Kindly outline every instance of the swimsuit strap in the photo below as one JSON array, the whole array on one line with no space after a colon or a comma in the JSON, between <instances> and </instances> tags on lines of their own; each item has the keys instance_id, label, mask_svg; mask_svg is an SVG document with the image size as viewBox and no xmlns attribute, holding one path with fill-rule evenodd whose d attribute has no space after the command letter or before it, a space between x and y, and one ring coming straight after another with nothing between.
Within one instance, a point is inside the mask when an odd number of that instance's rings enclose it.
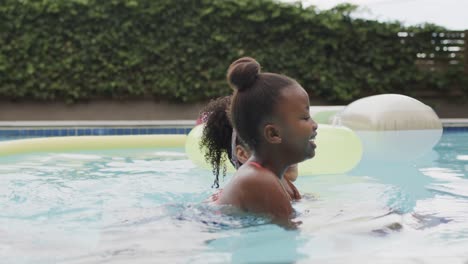
<instances>
[{"instance_id":1,"label":"swimsuit strap","mask_svg":"<svg viewBox=\"0 0 468 264\"><path fill-rule=\"evenodd\" d=\"M237 134L236 129L233 128L232 134L231 137L231 161L234 166L236 170L242 165L239 161L236 154L236 146Z\"/></svg>"},{"instance_id":2,"label":"swimsuit strap","mask_svg":"<svg viewBox=\"0 0 468 264\"><path fill-rule=\"evenodd\" d=\"M258 163L259 162L249 161L248 163L260 169L266 169Z\"/></svg>"},{"instance_id":3,"label":"swimsuit strap","mask_svg":"<svg viewBox=\"0 0 468 264\"><path fill-rule=\"evenodd\" d=\"M301 195L298 190L294 185L289 179L285 178L285 180L291 189L293 193L293 196L294 200L299 200L301 199Z\"/></svg>"},{"instance_id":4,"label":"swimsuit strap","mask_svg":"<svg viewBox=\"0 0 468 264\"><path fill-rule=\"evenodd\" d=\"M293 200L291 196L287 191L281 179L278 178L280 184L285 194L289 199L291 201Z\"/></svg>"}]
</instances>

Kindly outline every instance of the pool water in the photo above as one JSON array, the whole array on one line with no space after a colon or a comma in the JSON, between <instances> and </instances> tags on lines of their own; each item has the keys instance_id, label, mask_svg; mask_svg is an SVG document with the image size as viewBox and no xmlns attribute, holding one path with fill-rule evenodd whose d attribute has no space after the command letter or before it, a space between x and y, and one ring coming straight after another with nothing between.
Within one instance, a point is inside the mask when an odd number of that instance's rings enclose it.
<instances>
[{"instance_id":1,"label":"pool water","mask_svg":"<svg viewBox=\"0 0 468 264\"><path fill-rule=\"evenodd\" d=\"M351 263L466 263L468 257L468 133L445 133L433 151L415 161L404 163L381 163L365 164L344 175L301 176L295 183L305 198L293 205L297 212L296 221L303 221L298 230L285 230L260 217L248 216L230 216L219 213L219 209L203 201L213 193L211 172L194 166L181 149L169 149L126 151L26 155L0 158L0 255L4 263L202 263L248 262ZM221 185L230 179L228 175Z\"/></svg>"}]
</instances>

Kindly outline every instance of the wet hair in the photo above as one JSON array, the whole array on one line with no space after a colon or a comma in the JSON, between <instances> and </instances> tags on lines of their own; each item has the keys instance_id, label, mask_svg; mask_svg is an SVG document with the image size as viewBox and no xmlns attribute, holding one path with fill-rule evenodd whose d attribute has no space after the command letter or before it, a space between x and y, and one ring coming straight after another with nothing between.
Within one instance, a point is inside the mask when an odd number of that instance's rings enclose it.
<instances>
[{"instance_id":1,"label":"wet hair","mask_svg":"<svg viewBox=\"0 0 468 264\"><path fill-rule=\"evenodd\" d=\"M258 146L263 132L262 129L265 124L269 122L275 113L277 103L280 97L280 92L289 86L298 85L296 81L284 75L272 73L265 73L261 72L261 66L255 59L248 57L243 57L233 62L230 66L227 73L227 81L234 90L230 110L230 115L233 126L237 131L240 137L251 149L255 150Z\"/></svg>"},{"instance_id":2,"label":"wet hair","mask_svg":"<svg viewBox=\"0 0 468 264\"><path fill-rule=\"evenodd\" d=\"M201 115L205 117L204 123L205 123L200 143L200 148L206 150L204 154L205 158L212 167L215 178L213 186L217 188L219 187L219 175L221 168L225 177L226 174L226 156L222 153L226 153L229 160L235 166L232 155L233 151L232 146L232 142L233 128L228 113L231 100L231 96L227 96L225 97L221 97L213 100L202 109ZM244 145L236 136L235 145L239 144Z\"/></svg>"}]
</instances>

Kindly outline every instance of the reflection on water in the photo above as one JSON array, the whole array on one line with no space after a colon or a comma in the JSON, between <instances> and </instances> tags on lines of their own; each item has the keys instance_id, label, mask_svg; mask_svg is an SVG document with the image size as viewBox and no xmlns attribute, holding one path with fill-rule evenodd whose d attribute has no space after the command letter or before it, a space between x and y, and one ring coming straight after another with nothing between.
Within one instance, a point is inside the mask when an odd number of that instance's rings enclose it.
<instances>
[{"instance_id":1,"label":"reflection on water","mask_svg":"<svg viewBox=\"0 0 468 264\"><path fill-rule=\"evenodd\" d=\"M468 259L468 175L467 171L468 135L461 133L445 134L435 150L415 161L406 163L381 163L363 164L346 175L305 176L298 178L297 185L306 198L293 205L297 213L296 220L303 222L297 230L287 231L260 217L227 215L220 212L220 208L202 202L215 190L211 189L212 177L209 171L196 168L181 151L171 149L152 152L55 154L25 156L0 160L0 173L2 180L0 187L0 254L4 263L100 263L104 262L121 263L135 262L140 263L166 262L171 263L279 262L374 263L438 263L442 262L463 263Z\"/></svg>"},{"instance_id":2,"label":"reflection on water","mask_svg":"<svg viewBox=\"0 0 468 264\"><path fill-rule=\"evenodd\" d=\"M383 191L388 193L386 196L388 206L394 209L394 210L406 213L412 210L418 200L427 198L432 196L431 192L426 188L432 181L429 177L425 176L417 167L410 163L395 163L379 161L375 161L370 164L360 164L349 174L366 176L366 177L371 178L380 183L385 184L388 189Z\"/></svg>"}]
</instances>

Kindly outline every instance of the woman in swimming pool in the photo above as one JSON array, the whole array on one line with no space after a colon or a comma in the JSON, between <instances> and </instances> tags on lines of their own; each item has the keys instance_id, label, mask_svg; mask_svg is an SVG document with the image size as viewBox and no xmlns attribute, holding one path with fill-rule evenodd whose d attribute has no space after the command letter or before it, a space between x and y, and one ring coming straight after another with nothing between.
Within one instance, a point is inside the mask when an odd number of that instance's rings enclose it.
<instances>
[{"instance_id":1,"label":"woman in swimming pool","mask_svg":"<svg viewBox=\"0 0 468 264\"><path fill-rule=\"evenodd\" d=\"M223 176L225 176L226 168L224 164L224 152L228 158L232 165L237 169L248 160L252 153L245 144L240 139L233 130L231 123L228 117L229 106L231 102L231 96L226 96L215 99L205 106L201 113L201 120L204 124L203 133L200 144L202 148L206 149L205 158L213 168L213 173L215 177L214 186L219 187L219 176L220 170L223 170ZM285 172L282 182L291 198L295 200L301 199L301 195L292 182L296 180L298 175L297 164L293 164Z\"/></svg>"},{"instance_id":2,"label":"woman in swimming pool","mask_svg":"<svg viewBox=\"0 0 468 264\"><path fill-rule=\"evenodd\" d=\"M227 76L228 82L234 90L230 111L230 115L233 126L242 140L253 153L245 164L237 170L234 176L220 194L217 203L232 205L248 212L266 215L270 216L275 222L285 226L295 225L291 220L293 209L290 203L292 199L288 193L282 181L285 171L292 165L314 156L316 147L314 140L317 133L317 124L310 118L309 109L309 98L307 93L295 80L280 74L260 72L260 64L252 58L245 57L237 60L230 65Z\"/></svg>"}]
</instances>

